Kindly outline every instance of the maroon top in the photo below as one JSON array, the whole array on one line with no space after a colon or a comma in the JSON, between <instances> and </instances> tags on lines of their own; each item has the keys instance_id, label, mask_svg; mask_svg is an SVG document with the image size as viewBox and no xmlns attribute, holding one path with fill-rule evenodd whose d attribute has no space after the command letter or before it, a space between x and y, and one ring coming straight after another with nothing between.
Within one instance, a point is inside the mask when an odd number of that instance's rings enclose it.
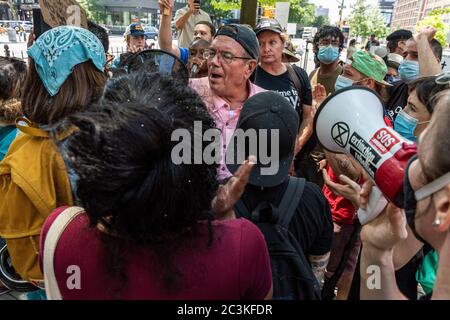
<instances>
[{"instance_id":1,"label":"maroon top","mask_svg":"<svg viewBox=\"0 0 450 320\"><path fill-rule=\"evenodd\" d=\"M268 294L272 284L269 256L263 235L255 225L245 219L239 219L213 222L214 241L211 247L207 247L208 232L206 224L201 223L198 238L184 241L175 259L175 264L183 274L181 285L174 293L168 293L161 280L161 271L151 254L144 249L129 249L125 270L128 280L120 290L122 282L107 275L104 248L100 238L101 231L89 227L88 218L84 213L74 219L66 228L58 242L54 259L55 273L61 294L64 299L176 299L180 300L199 299L225 300L232 299L242 299L261 300ZM55 210L47 219L42 230L40 248L42 269L42 254L47 232L55 219L66 207ZM80 275L80 289L76 288L76 273Z\"/></svg>"}]
</instances>

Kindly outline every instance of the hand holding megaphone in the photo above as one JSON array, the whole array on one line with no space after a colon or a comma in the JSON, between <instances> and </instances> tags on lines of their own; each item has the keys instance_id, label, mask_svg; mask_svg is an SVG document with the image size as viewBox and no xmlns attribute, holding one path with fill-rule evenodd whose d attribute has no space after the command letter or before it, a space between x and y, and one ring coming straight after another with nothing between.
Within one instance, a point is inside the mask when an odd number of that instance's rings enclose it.
<instances>
[{"instance_id":1,"label":"hand holding megaphone","mask_svg":"<svg viewBox=\"0 0 450 320\"><path fill-rule=\"evenodd\" d=\"M314 131L321 146L332 152L350 154L361 165L386 197L400 207L403 207L403 179L407 162L416 152L416 144L404 138L384 123L384 108L380 97L371 90L363 87L350 87L338 91L326 99L319 108L314 118Z\"/></svg>"}]
</instances>

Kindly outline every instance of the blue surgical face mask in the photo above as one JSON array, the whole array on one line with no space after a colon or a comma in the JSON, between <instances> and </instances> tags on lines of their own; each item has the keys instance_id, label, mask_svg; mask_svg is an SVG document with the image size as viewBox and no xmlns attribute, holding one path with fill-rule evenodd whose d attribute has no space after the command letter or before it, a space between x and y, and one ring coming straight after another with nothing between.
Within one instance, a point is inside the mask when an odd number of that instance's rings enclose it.
<instances>
[{"instance_id":1,"label":"blue surgical face mask","mask_svg":"<svg viewBox=\"0 0 450 320\"><path fill-rule=\"evenodd\" d=\"M404 60L400 65L398 69L398 72L401 79L405 81L411 81L417 79L419 76L419 63L416 61Z\"/></svg>"},{"instance_id":2,"label":"blue surgical face mask","mask_svg":"<svg viewBox=\"0 0 450 320\"><path fill-rule=\"evenodd\" d=\"M320 62L324 63L325 64L330 64L337 60L339 57L339 49L340 48L329 45L330 46L324 46L319 48L318 58Z\"/></svg>"},{"instance_id":3,"label":"blue surgical face mask","mask_svg":"<svg viewBox=\"0 0 450 320\"><path fill-rule=\"evenodd\" d=\"M396 76L390 75L392 76L388 76L386 80L387 80L388 83L393 84L401 80L402 79L398 76Z\"/></svg>"},{"instance_id":4,"label":"blue surgical face mask","mask_svg":"<svg viewBox=\"0 0 450 320\"><path fill-rule=\"evenodd\" d=\"M337 91L344 88L349 87L353 85L354 81L341 75L339 75L336 81L335 86L335 90Z\"/></svg>"},{"instance_id":5,"label":"blue surgical face mask","mask_svg":"<svg viewBox=\"0 0 450 320\"><path fill-rule=\"evenodd\" d=\"M403 137L414 142L417 140L415 135L414 135L417 125L422 124L428 123L429 121L420 122L415 118L406 113L403 109L397 115L397 116L394 123L394 130L396 131Z\"/></svg>"}]
</instances>

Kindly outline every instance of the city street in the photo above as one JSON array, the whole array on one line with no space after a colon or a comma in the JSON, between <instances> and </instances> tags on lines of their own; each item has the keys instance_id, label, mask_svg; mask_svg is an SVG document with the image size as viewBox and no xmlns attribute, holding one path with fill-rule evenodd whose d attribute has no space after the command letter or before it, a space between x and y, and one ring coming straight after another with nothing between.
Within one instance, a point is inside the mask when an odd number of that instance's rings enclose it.
<instances>
[{"instance_id":1,"label":"city street","mask_svg":"<svg viewBox=\"0 0 450 320\"><path fill-rule=\"evenodd\" d=\"M0 56L5 56L5 45L9 46L10 55L18 58L27 59L26 48L26 42L22 41L18 42L9 42L7 34L2 34L4 35L0 35ZM110 35L110 53L116 56L121 54L126 50L126 46L122 36L118 35ZM314 58L310 46L308 54L308 62L306 70L309 74L314 68ZM158 43L152 40L148 40L148 43L155 42L154 48L157 49L158 47ZM304 67L303 55L301 61L297 64L302 67ZM292 43L297 43L301 39L294 39ZM345 57L345 52L343 52L342 57ZM174 40L174 44L178 44L176 40Z\"/></svg>"}]
</instances>

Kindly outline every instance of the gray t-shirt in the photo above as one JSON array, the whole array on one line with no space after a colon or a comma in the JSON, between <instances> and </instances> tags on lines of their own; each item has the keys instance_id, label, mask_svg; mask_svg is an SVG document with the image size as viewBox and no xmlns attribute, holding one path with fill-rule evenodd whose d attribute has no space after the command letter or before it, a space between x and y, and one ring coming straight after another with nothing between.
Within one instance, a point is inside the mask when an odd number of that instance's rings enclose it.
<instances>
[{"instance_id":1,"label":"gray t-shirt","mask_svg":"<svg viewBox=\"0 0 450 320\"><path fill-rule=\"evenodd\" d=\"M200 9L199 13L191 15L187 21L182 29L178 31L178 47L184 47L188 48L193 40L194 34L194 30L195 26L198 22L205 21L211 22L210 16L204 11ZM186 6L176 11L174 22L178 21L182 17L189 11L189 7Z\"/></svg>"}]
</instances>

